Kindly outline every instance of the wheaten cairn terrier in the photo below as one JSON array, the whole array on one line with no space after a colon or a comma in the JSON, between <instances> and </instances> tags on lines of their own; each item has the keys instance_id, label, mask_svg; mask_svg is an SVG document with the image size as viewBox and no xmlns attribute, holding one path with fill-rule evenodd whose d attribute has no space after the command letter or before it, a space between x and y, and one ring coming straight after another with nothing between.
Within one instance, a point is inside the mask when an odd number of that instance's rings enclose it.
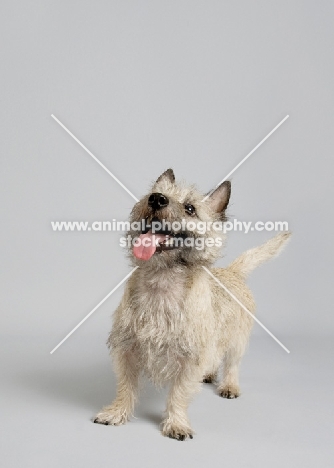
<instances>
[{"instance_id":1,"label":"wheaten cairn terrier","mask_svg":"<svg viewBox=\"0 0 334 468\"><path fill-rule=\"evenodd\" d=\"M225 398L237 398L240 394L238 375L239 364L249 338L253 320L240 306L202 267L208 268L213 275L232 292L249 311L254 313L255 307L252 295L245 283L245 278L257 266L279 253L289 238L290 233L281 233L261 246L245 252L226 268L212 268L213 263L219 258L224 238L223 231L217 228L226 220L225 213L230 197L230 182L224 182L203 202L203 195L195 187L176 183L173 171L169 168L157 179L150 193L135 204L131 214L130 222L138 225L138 229L129 229L128 239L138 238L135 244L130 246L129 253L133 265L138 267L127 282L122 300L114 315L114 320L108 343L110 347L118 382L116 398L110 406L105 407L97 415L94 422L107 425L122 425L132 416L138 392L138 381L141 374L145 374L157 385L170 384L166 413L162 425L162 434L181 441L194 436L187 415L188 404L203 382L210 382L216 380L218 368L223 364L223 376L218 385L218 394ZM178 221L177 229L162 229L153 236L152 229L153 222L166 220L174 226ZM204 232L193 226L184 228L185 221L204 222L210 227Z\"/></svg>"}]
</instances>

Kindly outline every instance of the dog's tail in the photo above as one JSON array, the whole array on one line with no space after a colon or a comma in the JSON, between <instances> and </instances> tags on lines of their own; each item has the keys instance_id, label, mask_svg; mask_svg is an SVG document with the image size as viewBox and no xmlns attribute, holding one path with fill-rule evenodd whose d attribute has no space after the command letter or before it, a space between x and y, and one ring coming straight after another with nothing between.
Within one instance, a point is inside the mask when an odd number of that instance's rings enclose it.
<instances>
[{"instance_id":1,"label":"dog's tail","mask_svg":"<svg viewBox=\"0 0 334 468\"><path fill-rule=\"evenodd\" d=\"M240 256L229 265L229 269L238 273L245 277L257 267L266 261L274 257L279 255L287 243L291 235L291 232L284 232L280 233L268 241L260 246L249 250L240 255Z\"/></svg>"}]
</instances>

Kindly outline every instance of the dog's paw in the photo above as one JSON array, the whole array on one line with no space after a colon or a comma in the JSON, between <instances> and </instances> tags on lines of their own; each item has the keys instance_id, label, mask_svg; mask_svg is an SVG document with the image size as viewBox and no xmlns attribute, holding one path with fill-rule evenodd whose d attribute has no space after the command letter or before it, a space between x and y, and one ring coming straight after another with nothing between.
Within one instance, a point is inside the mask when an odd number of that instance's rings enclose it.
<instances>
[{"instance_id":1,"label":"dog's paw","mask_svg":"<svg viewBox=\"0 0 334 468\"><path fill-rule=\"evenodd\" d=\"M172 424L168 423L163 425L162 434L167 437L182 441L186 440L187 438L192 439L194 434L190 427L177 424Z\"/></svg>"},{"instance_id":2,"label":"dog's paw","mask_svg":"<svg viewBox=\"0 0 334 468\"><path fill-rule=\"evenodd\" d=\"M215 380L215 375L213 374L208 374L204 376L202 382L205 383L213 383Z\"/></svg>"},{"instance_id":3,"label":"dog's paw","mask_svg":"<svg viewBox=\"0 0 334 468\"><path fill-rule=\"evenodd\" d=\"M172 428L166 433L162 435L164 435L167 437L181 441L183 441L187 439L187 438L192 439L193 439L193 435L192 431L184 430L183 430L179 428Z\"/></svg>"},{"instance_id":4,"label":"dog's paw","mask_svg":"<svg viewBox=\"0 0 334 468\"><path fill-rule=\"evenodd\" d=\"M240 395L240 391L238 386L224 386L226 387L218 388L218 392L219 396L224 397L222 398L233 399L238 398Z\"/></svg>"},{"instance_id":5,"label":"dog's paw","mask_svg":"<svg viewBox=\"0 0 334 468\"><path fill-rule=\"evenodd\" d=\"M116 426L121 425L126 423L128 419L127 414L126 412L112 406L108 407L106 407L102 409L102 411L97 414L93 421L95 423L107 425L112 425Z\"/></svg>"}]
</instances>

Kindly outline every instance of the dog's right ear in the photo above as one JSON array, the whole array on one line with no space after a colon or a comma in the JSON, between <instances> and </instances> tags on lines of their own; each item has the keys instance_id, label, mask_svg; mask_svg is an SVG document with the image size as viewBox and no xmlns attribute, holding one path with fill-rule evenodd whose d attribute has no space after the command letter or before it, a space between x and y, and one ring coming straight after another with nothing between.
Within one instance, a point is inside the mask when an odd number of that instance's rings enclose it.
<instances>
[{"instance_id":1,"label":"dog's right ear","mask_svg":"<svg viewBox=\"0 0 334 468\"><path fill-rule=\"evenodd\" d=\"M168 169L160 175L156 181L156 183L160 182L164 180L168 180L169 182L174 183L175 181L175 176L173 171L170 167L170 169Z\"/></svg>"}]
</instances>

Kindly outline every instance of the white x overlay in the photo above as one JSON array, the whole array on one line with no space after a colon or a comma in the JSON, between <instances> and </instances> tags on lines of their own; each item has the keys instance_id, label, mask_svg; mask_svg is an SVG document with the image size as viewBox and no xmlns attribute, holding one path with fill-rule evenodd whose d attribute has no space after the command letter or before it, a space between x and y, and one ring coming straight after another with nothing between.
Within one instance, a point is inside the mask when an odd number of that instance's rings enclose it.
<instances>
[{"instance_id":1,"label":"white x overlay","mask_svg":"<svg viewBox=\"0 0 334 468\"><path fill-rule=\"evenodd\" d=\"M52 354L77 330L101 305L126 281L138 267L136 266L91 310L53 349L49 354ZM76 141L100 166L125 190L137 203L139 200L132 193L117 177L113 175L109 169L100 162L98 158L91 153L81 141L70 132L63 123L52 114L51 117ZM203 198L202 202L206 200L217 187L226 180L275 132L289 117L288 115L283 119L255 146L251 152L246 155L224 179L211 191ZM203 269L228 293L242 308L246 312L281 346L287 353L291 353L251 312L239 301L237 297L210 272L207 268L203 266Z\"/></svg>"}]
</instances>

